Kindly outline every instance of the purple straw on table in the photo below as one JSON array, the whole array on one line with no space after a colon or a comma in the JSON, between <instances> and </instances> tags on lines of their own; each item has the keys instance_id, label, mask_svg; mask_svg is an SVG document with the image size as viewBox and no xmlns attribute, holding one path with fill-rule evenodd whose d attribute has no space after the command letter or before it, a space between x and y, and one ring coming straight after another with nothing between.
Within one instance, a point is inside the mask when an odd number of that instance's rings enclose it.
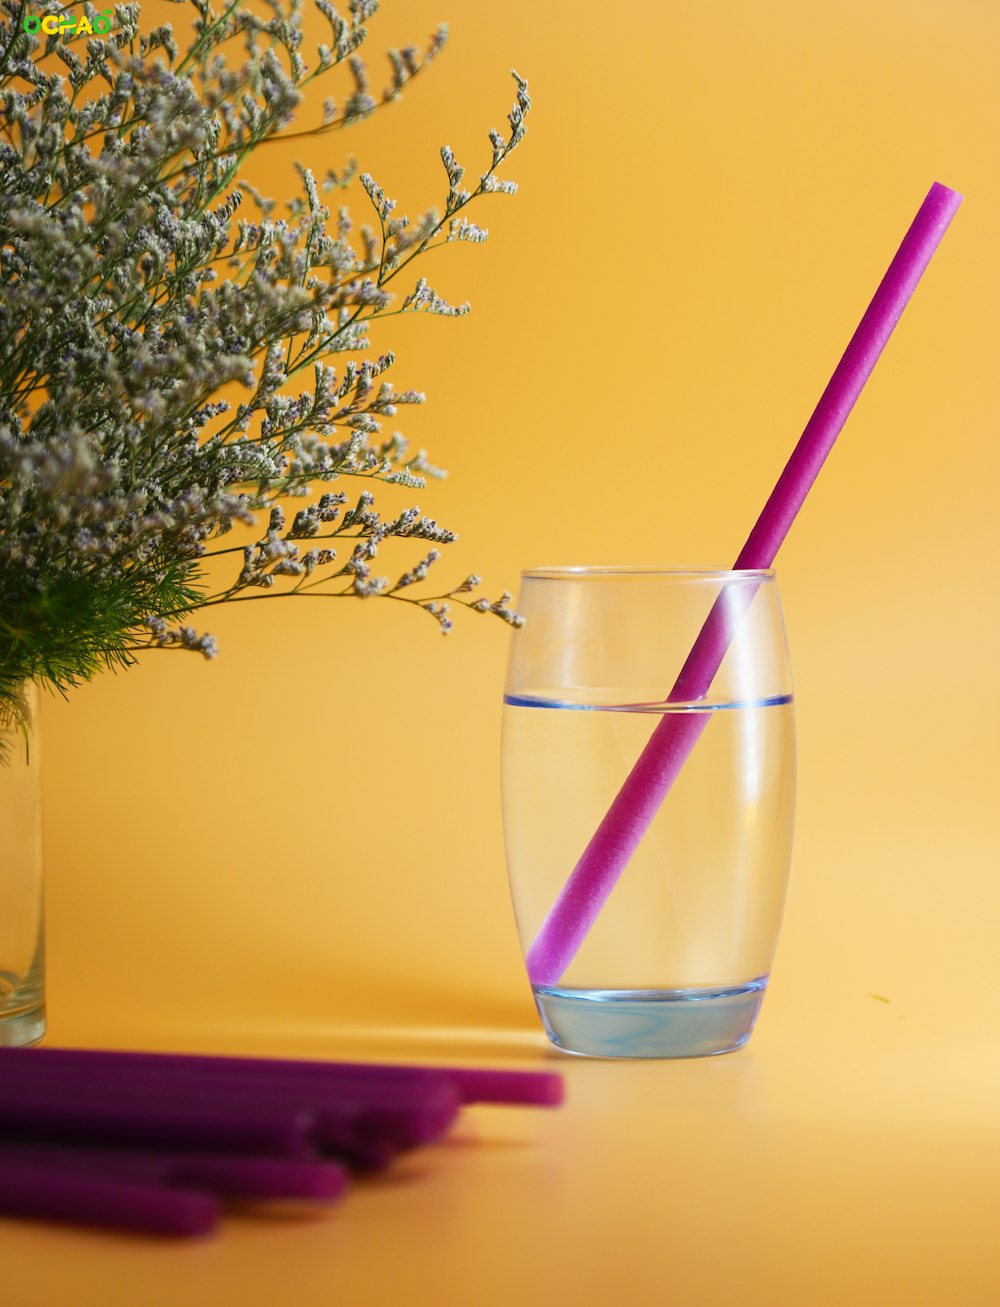
<instances>
[{"instance_id":1,"label":"purple straw on table","mask_svg":"<svg viewBox=\"0 0 1000 1307\"><path fill-rule=\"evenodd\" d=\"M7 1101L7 1119L0 1118L0 1136L16 1129L36 1139L53 1138L66 1142L94 1142L215 1148L230 1147L201 1128L195 1137L175 1119L175 1107L216 1122L224 1105L246 1114L307 1114L299 1147L313 1147L342 1159L357 1170L381 1170L401 1151L433 1142L451 1127L463 1103L481 1101L552 1105L562 1101L563 1078L553 1073L222 1057L66 1049L0 1050L0 1108Z\"/></svg>"},{"instance_id":2,"label":"purple straw on table","mask_svg":"<svg viewBox=\"0 0 1000 1307\"><path fill-rule=\"evenodd\" d=\"M219 1204L209 1194L157 1185L127 1178L108 1178L39 1167L34 1164L2 1161L0 1165L0 1214L100 1226L149 1234L191 1236L209 1233L216 1226L220 1213Z\"/></svg>"},{"instance_id":3,"label":"purple straw on table","mask_svg":"<svg viewBox=\"0 0 1000 1307\"><path fill-rule=\"evenodd\" d=\"M0 1084L0 1138L45 1139L55 1142L161 1147L300 1156L308 1154L317 1125L316 1115L288 1105L243 1106L224 1101L184 1102L169 1094L136 1093L125 1095L78 1082L48 1085L9 1082L5 1077Z\"/></svg>"},{"instance_id":4,"label":"purple straw on table","mask_svg":"<svg viewBox=\"0 0 1000 1307\"><path fill-rule=\"evenodd\" d=\"M379 1063L334 1062L194 1054L177 1054L62 1048L39 1048L16 1050L0 1050L0 1085L4 1068L25 1060L37 1067L48 1062L54 1076L59 1065L91 1069L107 1075L117 1067L170 1077L177 1071L217 1076L233 1083L248 1075L267 1077L278 1083L320 1084L342 1089L350 1084L370 1095L394 1091L402 1102L414 1090L447 1083L455 1087L461 1102L535 1106L558 1106L564 1099L564 1082L559 1073L481 1068L462 1068Z\"/></svg>"},{"instance_id":5,"label":"purple straw on table","mask_svg":"<svg viewBox=\"0 0 1000 1307\"><path fill-rule=\"evenodd\" d=\"M154 1072L121 1064L92 1066L51 1058L40 1052L26 1056L0 1054L0 1139L15 1129L39 1137L140 1144L178 1141L192 1147L248 1147L293 1153L309 1146L336 1154L360 1169L379 1169L399 1151L431 1142L445 1133L459 1113L459 1096L448 1080L417 1084L399 1092L394 1086L322 1083L264 1077L249 1072L226 1076L176 1065ZM286 1139L244 1134L247 1121L256 1133L261 1121L293 1121L300 1129ZM196 1123L213 1122L214 1136ZM193 1118L198 1133L190 1133Z\"/></svg>"},{"instance_id":6,"label":"purple straw on table","mask_svg":"<svg viewBox=\"0 0 1000 1307\"><path fill-rule=\"evenodd\" d=\"M92 1145L67 1145L0 1141L0 1172L7 1167L33 1168L42 1171L81 1174L97 1179L120 1180L204 1190L224 1199L269 1200L293 1199L329 1203L342 1197L349 1184L348 1174L340 1165L324 1160L291 1160L283 1158L159 1150L106 1148Z\"/></svg>"},{"instance_id":7,"label":"purple straw on table","mask_svg":"<svg viewBox=\"0 0 1000 1307\"><path fill-rule=\"evenodd\" d=\"M769 569L777 552L913 292L961 202L962 195L936 182L928 193L736 561L734 570ZM556 986L577 953L709 720L707 712L664 715L567 881L527 953L525 963L534 986ZM706 696L731 640L739 608L749 604L757 587L743 584L730 587L741 596L736 606L724 587L701 630L667 701L692 703Z\"/></svg>"},{"instance_id":8,"label":"purple straw on table","mask_svg":"<svg viewBox=\"0 0 1000 1307\"><path fill-rule=\"evenodd\" d=\"M562 1100L562 1077L545 1073L59 1049L0 1050L0 1212L169 1234L200 1234L213 1226L219 1210L211 1195L173 1187L192 1186L230 1198L327 1200L337 1197L344 1186L344 1172L315 1157L314 1148L333 1150L357 1167L384 1165L398 1150L433 1141L448 1129L463 1102L492 1101L554 1105Z\"/></svg>"}]
</instances>

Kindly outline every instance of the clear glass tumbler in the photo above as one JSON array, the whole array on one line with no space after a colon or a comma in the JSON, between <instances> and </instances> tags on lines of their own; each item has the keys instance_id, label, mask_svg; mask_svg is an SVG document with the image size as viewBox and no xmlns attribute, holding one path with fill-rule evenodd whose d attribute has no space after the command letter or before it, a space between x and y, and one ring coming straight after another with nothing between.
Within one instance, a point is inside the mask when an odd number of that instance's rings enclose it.
<instances>
[{"instance_id":1,"label":"clear glass tumbler","mask_svg":"<svg viewBox=\"0 0 1000 1307\"><path fill-rule=\"evenodd\" d=\"M37 1042L45 1034L44 937L40 756L37 688L29 683L20 693L23 725L16 724L13 713L0 711L0 1048L22 1046Z\"/></svg>"},{"instance_id":2,"label":"clear glass tumbler","mask_svg":"<svg viewBox=\"0 0 1000 1307\"><path fill-rule=\"evenodd\" d=\"M765 992L780 927L789 872L794 816L794 718L790 665L774 571L692 571L598 567L537 568L524 572L518 605L526 626L512 637L504 703L502 759L504 831L512 898L535 1000L548 1037L566 1051L606 1057L679 1057L731 1052L749 1039ZM687 656L697 641L701 652L701 686Z\"/></svg>"}]
</instances>

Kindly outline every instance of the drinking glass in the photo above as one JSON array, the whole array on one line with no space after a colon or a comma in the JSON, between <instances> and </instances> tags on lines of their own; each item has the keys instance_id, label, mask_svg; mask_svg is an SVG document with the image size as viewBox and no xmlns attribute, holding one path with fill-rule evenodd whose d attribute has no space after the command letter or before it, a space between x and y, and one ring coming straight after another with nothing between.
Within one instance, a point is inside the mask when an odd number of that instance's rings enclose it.
<instances>
[{"instance_id":1,"label":"drinking glass","mask_svg":"<svg viewBox=\"0 0 1000 1307\"><path fill-rule=\"evenodd\" d=\"M20 702L20 722L7 705L0 712L0 1048L21 1046L38 1042L45 1032L44 935L40 758L37 688L29 682L16 694Z\"/></svg>"},{"instance_id":2,"label":"drinking glass","mask_svg":"<svg viewBox=\"0 0 1000 1307\"><path fill-rule=\"evenodd\" d=\"M790 664L774 570L708 571L603 567L546 567L524 571L518 606L526 625L512 637L503 709L502 775L504 832L512 900L523 950L528 955L559 895L655 730L665 718L695 741L578 948L561 973L532 981L533 994L548 1037L565 1051L608 1057L679 1057L731 1052L749 1039L764 996L778 937L790 865L794 812L794 716ZM687 701L670 690L712 608L724 619L718 666L705 693Z\"/></svg>"}]
</instances>

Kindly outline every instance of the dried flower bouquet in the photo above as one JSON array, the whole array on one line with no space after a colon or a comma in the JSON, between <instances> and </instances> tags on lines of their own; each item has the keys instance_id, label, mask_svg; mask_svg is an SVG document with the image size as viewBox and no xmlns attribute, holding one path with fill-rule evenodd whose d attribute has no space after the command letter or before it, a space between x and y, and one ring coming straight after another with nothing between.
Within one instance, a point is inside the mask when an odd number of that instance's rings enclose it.
<instances>
[{"instance_id":1,"label":"dried flower bouquet","mask_svg":"<svg viewBox=\"0 0 1000 1307\"><path fill-rule=\"evenodd\" d=\"M449 186L443 207L408 219L368 173L359 176L375 216L356 228L345 206L332 210L321 196L350 186L354 165L320 179L298 164L304 192L275 217L275 204L241 178L246 159L272 140L342 131L393 99L443 47L443 28L424 50L390 50L391 84L375 97L359 53L376 0L352 0L347 18L325 0L314 0L330 31L327 42L305 55L301 0L274 0L261 8L187 0L183 42L169 23L141 32L138 4L118 4L105 36L72 36L64 17L75 8L83 33L109 11L1 0L0 42L0 707L18 716L18 688L29 679L65 690L107 665L129 666L143 648L184 648L213 656L214 640L189 624L192 614L215 604L298 595L395 599L425 609L447 630L452 603L520 624L506 593L495 601L475 596L478 576L432 597L410 594L455 535L413 507L389 518L376 511L372 492L326 488L349 477L419 488L442 472L382 423L425 396L387 382L391 351L370 352L379 319L402 313L463 315L408 269L422 253L443 243L486 239L465 211L484 195L517 189L496 174L523 136L530 97L520 76L506 132L491 131L489 165L472 187L448 147L441 152ZM322 123L312 131L285 131L317 81L344 65L346 99L325 101ZM391 536L430 543L430 551L393 581L371 569L380 543ZM229 554L234 568L221 590L209 585L206 559ZM213 545L239 524L256 529L245 545Z\"/></svg>"}]
</instances>

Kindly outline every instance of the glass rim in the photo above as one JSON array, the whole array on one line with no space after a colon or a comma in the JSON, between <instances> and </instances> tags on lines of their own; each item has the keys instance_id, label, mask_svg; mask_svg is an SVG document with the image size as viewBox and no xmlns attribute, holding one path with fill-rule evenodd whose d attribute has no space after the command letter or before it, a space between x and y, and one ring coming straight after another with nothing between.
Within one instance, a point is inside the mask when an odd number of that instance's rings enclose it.
<instances>
[{"instance_id":1,"label":"glass rim","mask_svg":"<svg viewBox=\"0 0 1000 1307\"><path fill-rule=\"evenodd\" d=\"M774 567L741 569L721 569L686 567L664 567L648 565L582 565L560 566L542 565L522 569L521 579L560 580L581 580L614 577L632 578L647 577L713 582L758 580L762 582L774 580L776 573Z\"/></svg>"}]
</instances>

